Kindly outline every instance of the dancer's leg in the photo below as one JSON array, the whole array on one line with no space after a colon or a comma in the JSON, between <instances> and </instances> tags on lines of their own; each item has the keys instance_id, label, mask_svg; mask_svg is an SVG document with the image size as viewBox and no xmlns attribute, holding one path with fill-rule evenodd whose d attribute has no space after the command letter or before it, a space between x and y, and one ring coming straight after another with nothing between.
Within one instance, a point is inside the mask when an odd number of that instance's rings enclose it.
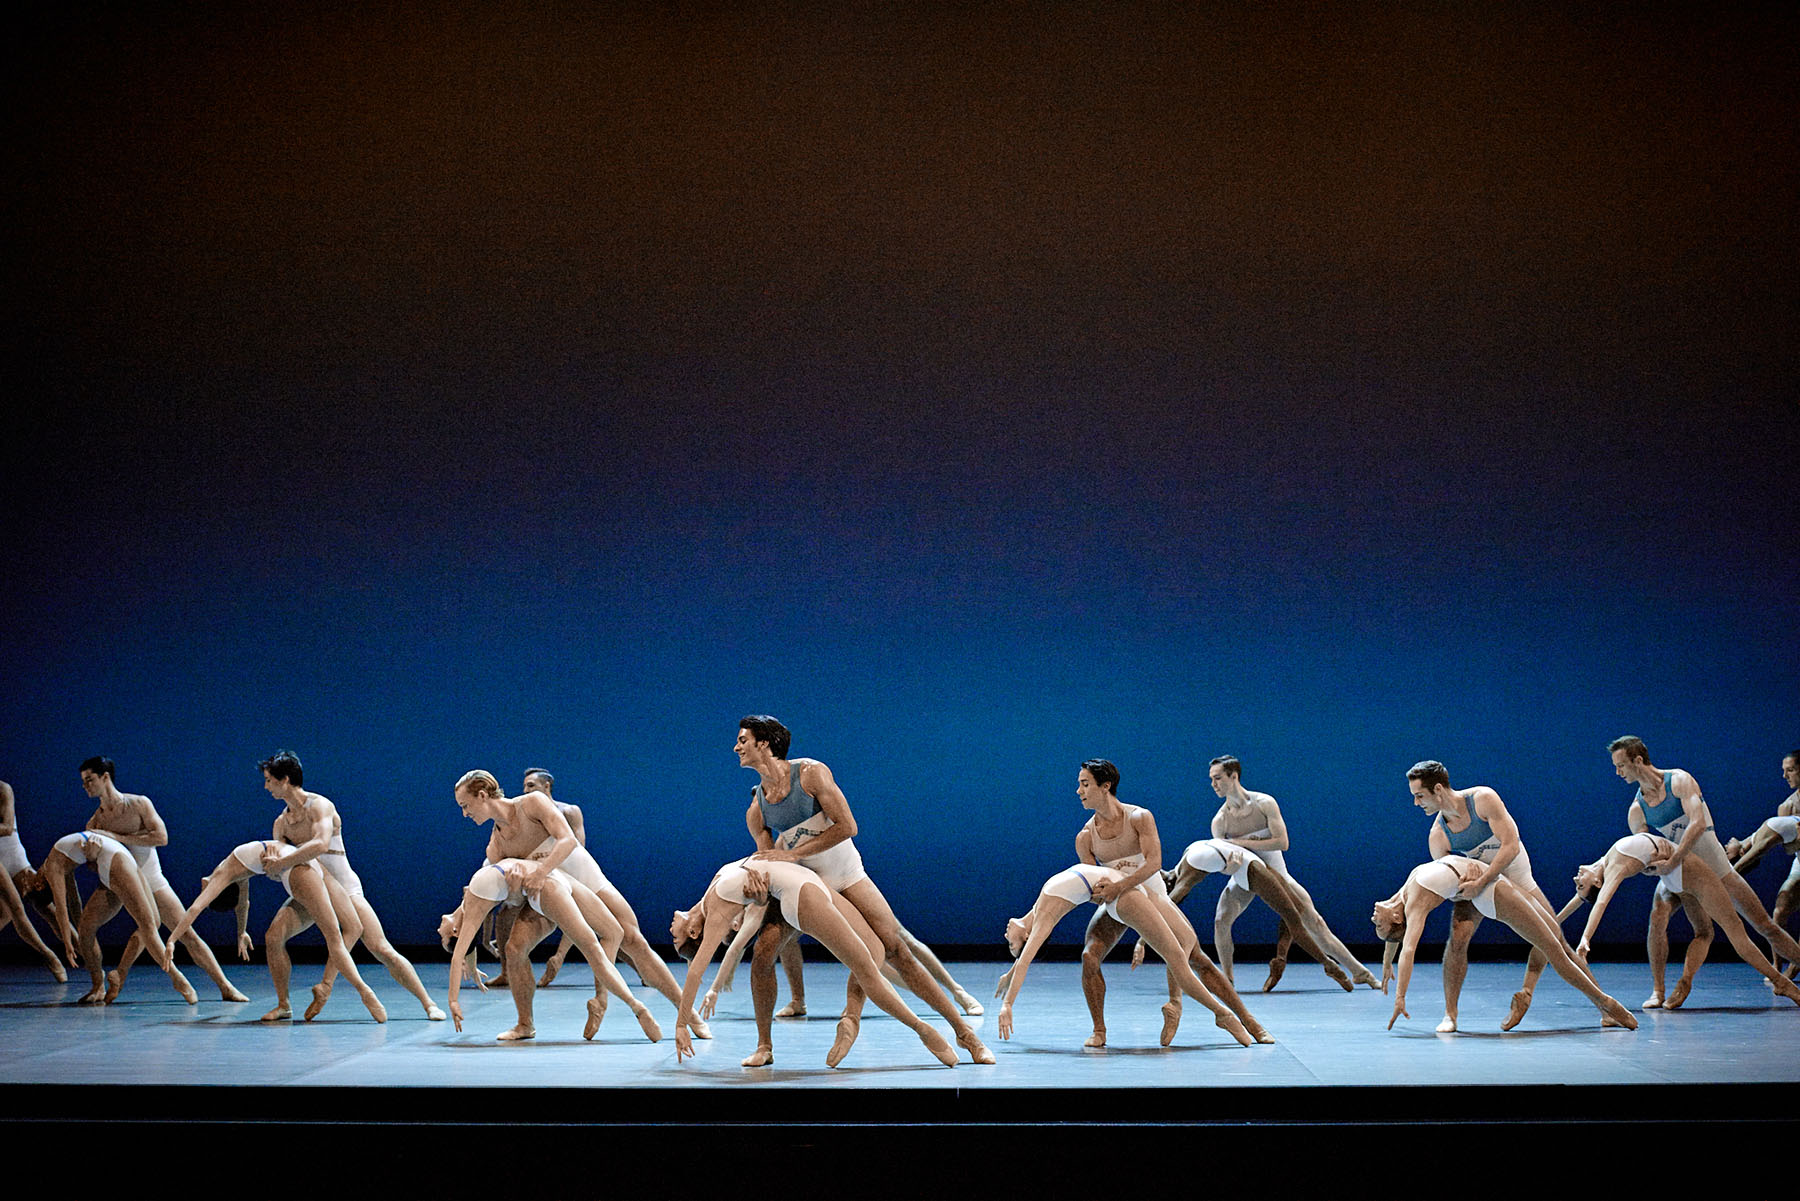
<instances>
[{"instance_id":1,"label":"dancer's leg","mask_svg":"<svg viewBox=\"0 0 1800 1201\"><path fill-rule=\"evenodd\" d=\"M1236 1016L1212 996L1189 967L1187 953L1166 923L1155 902L1144 892L1133 890L1120 897L1116 903L1120 916L1147 941L1175 975L1186 994L1199 1001L1215 1014L1215 1022L1245 1046L1253 1045L1254 1040Z\"/></svg>"},{"instance_id":2,"label":"dancer's leg","mask_svg":"<svg viewBox=\"0 0 1800 1201\"><path fill-rule=\"evenodd\" d=\"M988 1050L944 992L913 956L899 936L900 924L872 878L864 877L843 890L841 895L858 910L881 941L888 957L896 963L908 989L946 1019L955 1033L956 1041L968 1051L975 1063L994 1063L992 1052Z\"/></svg>"},{"instance_id":3,"label":"dancer's leg","mask_svg":"<svg viewBox=\"0 0 1800 1201\"><path fill-rule=\"evenodd\" d=\"M1440 1033L1454 1032L1457 1028L1460 994L1467 974L1469 945L1482 918L1468 901L1455 901L1453 905L1451 936L1446 946L1442 963L1445 1015L1436 1029Z\"/></svg>"},{"instance_id":4,"label":"dancer's leg","mask_svg":"<svg viewBox=\"0 0 1800 1201\"><path fill-rule=\"evenodd\" d=\"M1083 1045L1092 1049L1106 1046L1104 1007L1106 988L1101 966L1105 958L1124 936L1128 927L1106 913L1105 909L1097 907L1087 926L1081 959L1081 980L1084 997L1092 1022L1092 1032ZM1040 896L1039 907L1044 902Z\"/></svg>"},{"instance_id":5,"label":"dancer's leg","mask_svg":"<svg viewBox=\"0 0 1800 1201\"><path fill-rule=\"evenodd\" d=\"M283 933L283 941L316 921L327 948L328 963L352 985L374 1019L379 1023L387 1021L386 1010L370 986L361 977L354 963L321 874L318 870L302 870L312 865L304 865L289 870L289 879L297 905L304 908L304 914L296 914L293 906L284 906L283 913L289 915L289 931ZM287 1009L284 979L278 989L278 1011ZM267 1014L263 1020L272 1020Z\"/></svg>"},{"instance_id":6,"label":"dancer's leg","mask_svg":"<svg viewBox=\"0 0 1800 1201\"><path fill-rule=\"evenodd\" d=\"M881 974L878 962L870 952L868 945L839 907L856 909L815 882L802 886L797 908L803 932L812 936L849 967L870 999L916 1034L931 1053L947 1066L954 1066L958 1059L956 1052L942 1035L918 1018ZM877 937L877 945L886 945L869 922L871 936Z\"/></svg>"},{"instance_id":7,"label":"dancer's leg","mask_svg":"<svg viewBox=\"0 0 1800 1201\"><path fill-rule=\"evenodd\" d=\"M1215 948L1220 969L1228 980L1234 980L1234 964L1235 949L1232 936L1232 930L1236 920L1248 907L1254 898L1254 894L1233 884L1227 886L1221 893L1215 910L1214 925Z\"/></svg>"}]
</instances>

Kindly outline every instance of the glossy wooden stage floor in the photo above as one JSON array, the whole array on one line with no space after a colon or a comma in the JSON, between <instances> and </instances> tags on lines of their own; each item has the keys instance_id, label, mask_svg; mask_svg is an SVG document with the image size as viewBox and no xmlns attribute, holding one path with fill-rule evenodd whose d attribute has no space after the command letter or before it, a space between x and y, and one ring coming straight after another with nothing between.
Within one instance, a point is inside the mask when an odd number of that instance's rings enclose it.
<instances>
[{"instance_id":1,"label":"glossy wooden stage floor","mask_svg":"<svg viewBox=\"0 0 1800 1201\"><path fill-rule=\"evenodd\" d=\"M837 964L808 964L809 1018L776 1023L776 1064L748 1071L738 1064L756 1045L746 979L725 1000L694 1060L678 1065L672 1036L651 1045L616 1001L594 1043L579 1037L591 977L576 965L537 997L537 1040L500 1045L492 1037L514 1020L506 995L464 993L465 1031L430 1021L378 966L365 969L393 1018L385 1027L370 1022L352 993L342 988L318 1022L258 1023L273 998L264 968L229 969L251 1002L231 1005L204 996L198 1007L183 1005L157 971L140 967L120 1003L99 1009L74 1005L86 983L57 986L39 967L0 968L2 1116L47 1138L80 1134L85 1117L131 1115L167 1134L184 1121L239 1127L266 1123L451 1152L498 1126L629 1130L640 1145L679 1153L683 1131L709 1130L708 1147L748 1149L827 1138L942 1146L944 1137L1011 1131L1009 1146L1050 1152L1080 1129L1132 1130L1147 1154L1172 1130L1227 1132L1232 1146L1283 1149L1303 1130L1309 1147L1327 1148L1384 1123L1490 1130L1526 1125L1576 1146L1620 1126L1640 1141L1666 1121L1672 1138L1705 1125L1738 1137L1792 1136L1793 1085L1800 1080L1800 1008L1776 998L1748 966L1709 963L1683 1010L1637 1012L1649 989L1643 964L1598 964L1599 982L1639 1014L1639 1030L1605 1029L1591 1004L1554 976L1546 979L1524 1024L1508 1034L1498 1030L1521 970L1517 963L1474 963L1462 1003L1462 1034L1436 1035L1442 995L1436 964L1420 965L1409 1002L1412 1018L1387 1032L1390 999L1366 988L1346 995L1310 965L1295 963L1277 992L1245 996L1278 1043L1241 1049L1191 1000L1173 1046L1158 1046L1165 989L1161 972L1107 965L1109 1046L1083 1049L1089 1026L1075 963L1038 963L1017 1005L1015 1037L999 1041L990 994L1002 964L952 964L953 973L990 1008L972 1023L998 1055L996 1066L940 1067L906 1028L872 1009L843 1068L824 1067L846 976ZM657 1019L672 1028L672 1005L639 986ZM422 972L441 1003L445 968L439 963Z\"/></svg>"}]
</instances>

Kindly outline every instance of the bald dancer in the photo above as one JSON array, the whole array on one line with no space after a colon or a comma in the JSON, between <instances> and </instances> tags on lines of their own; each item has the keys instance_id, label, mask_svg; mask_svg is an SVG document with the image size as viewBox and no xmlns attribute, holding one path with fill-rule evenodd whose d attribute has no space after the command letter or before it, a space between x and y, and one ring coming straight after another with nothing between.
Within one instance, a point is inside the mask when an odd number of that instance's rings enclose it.
<instances>
[{"instance_id":1,"label":"bald dancer","mask_svg":"<svg viewBox=\"0 0 1800 1201\"><path fill-rule=\"evenodd\" d=\"M529 860L533 866L514 875L524 894L535 895L552 871L560 869L595 893L622 926L621 952L650 986L679 1007L681 993L670 970L646 943L633 911L578 842L564 814L548 796L536 791L507 799L493 774L478 768L464 774L455 784L454 797L461 812L476 824L494 823L486 851L486 863L497 864L506 859ZM534 1037L533 1004L535 985L529 961L530 951L554 928L550 920L532 910L523 910L515 922L504 948L505 977L518 1015L515 1038ZM695 1022L692 1031L694 1038L712 1037L704 1022Z\"/></svg>"},{"instance_id":2,"label":"bald dancer","mask_svg":"<svg viewBox=\"0 0 1800 1201\"><path fill-rule=\"evenodd\" d=\"M1353 983L1379 988L1379 981L1334 934L1316 908L1309 893L1288 870L1284 856L1289 847L1289 833L1276 800L1270 794L1248 790L1242 785L1240 761L1233 755L1214 757L1209 766L1209 782L1222 803L1211 823L1212 837L1235 843L1254 854L1281 877L1296 903L1301 926L1316 944L1347 971ZM1233 883L1221 893L1214 921L1215 944L1225 976L1233 978L1234 949L1231 934L1235 921L1254 899L1254 893ZM1273 979L1280 978L1275 963L1271 964Z\"/></svg>"},{"instance_id":3,"label":"bald dancer","mask_svg":"<svg viewBox=\"0 0 1800 1201\"><path fill-rule=\"evenodd\" d=\"M842 897L863 916L908 989L948 1021L960 1044L977 1064L994 1064L994 1057L907 945L898 920L879 888L867 873L852 840L857 828L850 806L827 765L815 759L787 758L792 736L786 726L770 715L750 715L741 719L734 749L741 765L759 776L744 820L757 848L754 861L798 863L820 876L827 891ZM772 1012L775 990L772 964L753 958L751 980L760 1034L766 1027L761 1015L765 1006ZM752 1060L765 1054L772 1061L772 1047L759 1047Z\"/></svg>"},{"instance_id":4,"label":"bald dancer","mask_svg":"<svg viewBox=\"0 0 1800 1201\"><path fill-rule=\"evenodd\" d=\"M1659 769L1652 763L1643 739L1627 734L1607 744L1616 775L1638 787L1626 814L1631 833L1658 833L1676 846L1662 868L1665 875L1679 868L1691 855L1704 863L1718 876L1738 913L1771 944L1774 959L1800 960L1800 946L1772 919L1744 878L1735 870L1715 832L1710 811L1692 774L1680 769ZM1649 942L1654 985L1660 986L1662 964L1667 957L1666 926L1674 904L1659 893L1652 910ZM1663 1004L1659 986L1643 1008L1655 1008Z\"/></svg>"},{"instance_id":5,"label":"bald dancer","mask_svg":"<svg viewBox=\"0 0 1800 1201\"><path fill-rule=\"evenodd\" d=\"M147 796L121 793L114 782L115 764L104 756L94 756L82 762L78 771L84 792L99 803L85 829L105 833L128 849L151 903L164 924L172 928L180 922L186 907L162 874L157 848L168 844L168 829ZM230 983L209 947L190 929L179 942L218 988L222 1001L240 1003L249 999ZM121 902L110 890L102 888L91 895L81 914L81 925L94 931L118 913ZM115 999L124 981L123 971L103 984L98 999L109 1002ZM126 956L135 959L136 947L128 941ZM196 995L188 997L189 1003L198 1003ZM186 983L176 972L171 978Z\"/></svg>"}]
</instances>

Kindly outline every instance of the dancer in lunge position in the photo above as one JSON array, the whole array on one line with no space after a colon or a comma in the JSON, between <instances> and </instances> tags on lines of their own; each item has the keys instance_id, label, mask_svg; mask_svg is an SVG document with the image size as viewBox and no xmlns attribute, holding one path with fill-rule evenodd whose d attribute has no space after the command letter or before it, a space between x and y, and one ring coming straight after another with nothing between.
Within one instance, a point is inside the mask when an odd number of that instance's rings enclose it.
<instances>
[{"instance_id":1,"label":"dancer in lunge position","mask_svg":"<svg viewBox=\"0 0 1800 1201\"><path fill-rule=\"evenodd\" d=\"M340 815L334 804L321 794L303 789L303 766L294 752L282 750L260 763L265 790L284 805L274 824L274 838L284 845L265 854L265 868L272 877L302 864L316 862L340 884L361 926L361 940L403 988L419 1001L429 1021L444 1021L445 1014L435 1005L412 964L391 945L376 913L365 896L361 880L348 863ZM271 974L277 980L277 992L284 997L292 963L286 951L286 940L304 931L313 921L303 909L285 903L267 931L266 948ZM320 985L315 988L315 1004L322 1006L328 998L336 975L329 967ZM309 1005L309 1016L317 1011Z\"/></svg>"},{"instance_id":2,"label":"dancer in lunge position","mask_svg":"<svg viewBox=\"0 0 1800 1201\"><path fill-rule=\"evenodd\" d=\"M145 891L164 925L177 924L185 907L162 873L157 848L168 844L168 829L147 796L119 792L114 782L115 766L109 758L97 756L84 760L79 769L83 790L99 803L86 828L105 833L126 847L138 869ZM180 942L217 987L224 1002L243 1002L248 999L229 982L208 945L190 930ZM95 930L119 912L119 901L104 889L91 896L82 911L81 924L91 924ZM117 973L108 980L101 999L111 1002L118 994L137 950L129 942ZM178 981L178 991L186 982L177 971L171 978ZM188 996L189 1003L197 1003L198 995Z\"/></svg>"},{"instance_id":3,"label":"dancer in lunge position","mask_svg":"<svg viewBox=\"0 0 1800 1201\"><path fill-rule=\"evenodd\" d=\"M1776 816L1766 821L1747 839L1730 839L1725 848L1740 875L1747 873L1769 850L1778 845L1783 846L1794 858L1786 879L1780 887L1771 917L1775 924L1785 930L1791 917L1800 906L1800 751L1793 751L1783 758L1782 767L1784 779L1794 791L1778 806ZM1791 979L1800 965L1790 960L1784 970ZM1771 950L1771 957L1780 960Z\"/></svg>"},{"instance_id":4,"label":"dancer in lunge position","mask_svg":"<svg viewBox=\"0 0 1800 1201\"><path fill-rule=\"evenodd\" d=\"M713 877L700 901L687 911L677 911L670 929L678 951L690 960L679 1007L684 1021L698 1021L693 1009L707 965L731 933L734 920L744 908L772 899L789 925L815 939L851 970L853 990L826 1061L828 1066L837 1067L854 1044L861 1022L850 1010L860 1008L858 990L915 1033L932 1055L948 1067L958 1064L957 1052L943 1036L916 1016L881 974L878 957L884 953L882 942L855 906L829 888L816 873L792 861L750 858L726 865ZM695 1053L685 1028L677 1028L678 1061ZM744 925L758 919L746 915Z\"/></svg>"},{"instance_id":5,"label":"dancer in lunge position","mask_svg":"<svg viewBox=\"0 0 1800 1201\"><path fill-rule=\"evenodd\" d=\"M1702 858L1690 856L1680 868L1666 869L1675 849L1669 840L1650 834L1633 834L1617 841L1599 861L1580 867L1575 877L1577 893L1558 915L1559 923L1591 897L1594 905L1574 953L1585 962L1590 952L1591 939L1621 882L1646 870L1661 875L1663 882L1677 895L1692 895L1702 907L1704 918L1719 925L1741 958L1771 981L1778 993L1800 1005L1800 987L1780 974L1749 937L1720 879ZM1671 995L1664 1007L1676 1009L1685 998L1685 988L1679 996Z\"/></svg>"},{"instance_id":6,"label":"dancer in lunge position","mask_svg":"<svg viewBox=\"0 0 1800 1201\"><path fill-rule=\"evenodd\" d=\"M1665 877L1692 856L1706 863L1722 883L1737 912L1771 944L1774 959L1800 960L1800 945L1772 919L1744 878L1733 869L1725 850L1714 831L1710 811L1692 774L1679 769L1662 770L1652 765L1644 740L1627 734L1607 744L1616 775L1638 787L1626 815L1632 833L1658 832L1675 846L1663 869ZM1660 986L1667 955L1666 926L1674 903L1660 890L1651 912L1649 937L1650 963L1655 991L1643 1007L1652 1008L1664 1004Z\"/></svg>"},{"instance_id":7,"label":"dancer in lunge position","mask_svg":"<svg viewBox=\"0 0 1800 1201\"><path fill-rule=\"evenodd\" d=\"M1163 1007L1162 1046L1170 1045L1181 1021L1180 993L1195 995L1187 982L1195 973L1209 1009L1234 1013L1255 1041L1272 1041L1250 1015L1233 987L1199 947L1196 933L1168 897L1161 873L1161 846L1154 818L1146 808L1124 805L1118 798L1119 770L1106 759L1085 761L1078 772L1077 792L1081 805L1095 814L1076 836L1076 851L1082 863L1118 869L1119 877L1097 877L1091 898L1098 907L1087 928L1082 959L1082 983L1094 1030L1083 1045L1093 1048L1106 1046L1104 1011L1105 986L1099 965L1128 928L1138 928L1127 913L1142 911L1136 900L1120 904L1127 893L1141 893L1179 950L1180 969L1154 940L1149 944L1165 959L1173 996ZM1001 980L997 989L1016 996L1021 968L1017 963ZM1071 896L1078 889L1066 879L1059 887ZM1213 999L1208 989L1217 990L1223 1006Z\"/></svg>"},{"instance_id":8,"label":"dancer in lunge position","mask_svg":"<svg viewBox=\"0 0 1800 1201\"><path fill-rule=\"evenodd\" d=\"M991 1064L994 1058L901 936L901 925L879 888L866 872L852 840L858 826L827 764L809 758L786 759L791 740L789 729L772 716L755 714L741 719L734 749L741 765L759 776L746 815L747 828L757 847L756 862L798 862L818 875L827 888L854 906L875 933L907 988L947 1020L960 1044L976 1063ZM767 1042L765 1008L772 1013L775 993L772 957L766 962L760 958L752 962L752 990L760 1035ZM758 1053L772 1057L771 1046L759 1046Z\"/></svg>"},{"instance_id":9,"label":"dancer in lunge position","mask_svg":"<svg viewBox=\"0 0 1800 1201\"><path fill-rule=\"evenodd\" d=\"M1292 929L1301 929L1349 974L1352 982L1378 988L1378 980L1334 934L1316 908L1309 893L1289 871L1284 858L1289 848L1288 828L1276 800L1270 794L1246 790L1241 782L1241 764L1235 756L1225 755L1214 758L1209 765L1209 782L1223 802L1210 823L1213 838L1227 840L1252 852L1284 881L1296 904L1299 921ZM1227 977L1234 980L1232 926L1257 895L1233 882L1221 893L1215 915L1214 934L1221 967ZM1285 957L1280 950L1271 965L1271 981L1263 991L1268 991L1279 978Z\"/></svg>"},{"instance_id":10,"label":"dancer in lunge position","mask_svg":"<svg viewBox=\"0 0 1800 1201\"><path fill-rule=\"evenodd\" d=\"M280 844L270 840L241 843L204 879L202 891L171 932L171 941L189 930L202 912L233 885L240 885L236 907L239 956L248 960L250 941L246 928L248 909L247 878L264 874L281 884L306 924L317 924L327 948L328 970L344 975L377 1022L387 1021L386 1009L359 974L348 950L362 934L361 923L351 899L337 879L321 869L316 862L304 862L270 873L264 865L282 852ZM259 1020L269 1022L292 1018L288 990L289 972L275 973L271 957L271 975L277 990L277 1005ZM304 1013L305 1020L312 1021L323 1007L324 995L316 985L313 1001Z\"/></svg>"},{"instance_id":11,"label":"dancer in lunge position","mask_svg":"<svg viewBox=\"0 0 1800 1201\"><path fill-rule=\"evenodd\" d=\"M1444 1016L1436 1030L1442 1034L1457 1030L1460 994L1467 971L1469 945L1484 914L1468 900L1502 874L1523 894L1538 904L1546 921L1553 921L1555 909L1532 876L1529 857L1511 815L1495 790L1481 785L1458 791L1450 786L1448 771L1441 762L1426 759L1409 768L1406 778L1415 804L1434 819L1427 840L1433 860L1457 853L1482 865L1479 874L1464 889L1453 909L1451 935L1443 956ZM1520 989L1514 993L1501 1030L1510 1030L1525 1017L1548 955L1534 943Z\"/></svg>"},{"instance_id":12,"label":"dancer in lunge position","mask_svg":"<svg viewBox=\"0 0 1800 1201\"><path fill-rule=\"evenodd\" d=\"M463 1018L459 996L464 961L487 914L497 905L529 907L532 912L562 930L586 958L593 972L596 995L587 1002L588 1017L582 1037L591 1040L599 1028L606 1008L605 989L624 1000L652 1043L661 1040L661 1028L644 1003L632 994L612 962L622 937L622 928L597 895L559 869L540 877L529 860L508 859L481 867L470 880L458 908L443 918L438 932L447 949L454 936L447 1000L456 1031L461 1031ZM498 1034L497 1041L519 1041L535 1037L535 1027L520 1025ZM529 879L533 890L525 891Z\"/></svg>"},{"instance_id":13,"label":"dancer in lunge position","mask_svg":"<svg viewBox=\"0 0 1800 1201\"><path fill-rule=\"evenodd\" d=\"M1637 1019L1611 996L1607 995L1569 953L1563 936L1537 902L1507 876L1492 874L1481 863L1461 855L1445 855L1414 869L1399 892L1374 906L1373 917L1377 935L1390 944L1384 962L1384 990L1392 964L1394 942L1401 940L1394 1005L1387 1028L1391 1030L1400 1017L1410 1018L1405 1003L1418 945L1427 915L1447 898L1464 898L1484 916L1500 919L1534 946L1565 980L1589 998L1602 1013L1604 1025L1637 1029Z\"/></svg>"},{"instance_id":14,"label":"dancer in lunge position","mask_svg":"<svg viewBox=\"0 0 1800 1201\"><path fill-rule=\"evenodd\" d=\"M648 984L676 1004L681 993L668 967L646 943L630 906L605 877L590 854L580 845L562 812L547 795L531 791L517 798L506 798L493 775L480 769L465 773L456 783L454 797L463 814L478 825L491 821L494 825L485 854L490 865L508 859L531 860L532 866L522 872L521 885L527 894L534 892L536 882L558 868L595 892L621 926L620 954L629 960ZM530 951L553 929L551 922L541 914L522 909L504 946L505 977L517 1011L519 1029L532 1029L535 984L529 960ZM694 1031L694 1037L708 1038L711 1034L702 1023Z\"/></svg>"}]
</instances>

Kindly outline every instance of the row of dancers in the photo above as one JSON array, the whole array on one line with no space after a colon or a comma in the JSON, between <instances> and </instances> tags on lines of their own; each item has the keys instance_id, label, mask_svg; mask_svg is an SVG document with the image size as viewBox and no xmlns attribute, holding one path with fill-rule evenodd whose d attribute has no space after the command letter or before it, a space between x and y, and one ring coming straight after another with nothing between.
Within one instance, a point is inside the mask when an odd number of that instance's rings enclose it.
<instances>
[{"instance_id":1,"label":"row of dancers","mask_svg":"<svg viewBox=\"0 0 1800 1201\"><path fill-rule=\"evenodd\" d=\"M1800 861L1784 883L1771 916L1741 874L1774 847L1800 848L1800 768L1792 754L1781 765L1793 793L1751 836L1721 844L1692 774L1654 767L1642 740L1626 736L1608 745L1618 775L1638 788L1626 812L1630 833L1576 873L1577 894L1558 912L1538 885L1517 826L1493 788L1453 788L1443 764L1424 760L1406 773L1414 802L1431 817L1427 859L1371 915L1387 950L1379 979L1335 935L1285 861L1290 834L1274 797L1245 788L1236 758L1215 758L1208 774L1220 801L1209 838L1191 843L1167 872L1153 814L1119 799L1119 769L1102 758L1084 762L1077 773L1077 799L1092 815L1075 840L1077 864L1047 879L1030 911L1006 924L1015 963L999 981L999 1037L1013 1036L1015 1003L1037 952L1068 911L1092 903L1082 956L1082 988L1094 1025L1085 1045L1105 1046L1103 960L1129 930L1165 963L1169 989L1160 1041L1169 1046L1180 1027L1184 998L1198 1002L1241 1045L1274 1042L1234 987L1231 924L1258 897L1282 918L1264 992L1277 986L1295 944L1344 989L1395 987L1389 1029L1402 1017L1425 916L1448 900L1454 909L1444 960L1444 1033L1457 1030L1468 944L1483 916L1505 922L1533 948L1501 1029L1522 1021L1546 965L1591 999L1607 1025L1636 1028L1635 1016L1599 988L1586 964L1594 929L1623 880L1641 872L1658 877L1649 944L1654 989L1644 1008L1680 1006L1710 945L1714 922L1781 995L1800 1004L1792 976L1800 948L1782 927L1800 899ZM508 987L517 1015L501 1040L534 1038L533 991L553 978L572 946L594 971L584 1037L596 1035L611 995L628 1007L647 1038L661 1040L662 1025L613 966L621 953L648 986L674 1005L678 1061L688 1056L746 953L759 1042L745 1066L773 1062L773 1018L806 1012L797 938L810 935L851 970L845 1005L826 1063L836 1067L854 1046L867 999L911 1028L941 1063L995 1061L968 1021L983 1008L899 922L855 849L856 820L826 764L788 756L791 734L776 718L752 714L740 723L735 754L758 777L745 818L756 851L719 869L695 904L672 915L670 939L690 964L681 983L649 945L633 911L587 850L581 810L556 800L550 772L531 768L514 798L486 771L467 772L453 788L458 807L476 824L492 824L483 863L438 931L451 956L447 1015L462 1029L462 983ZM260 764L266 790L283 805L270 838L236 846L206 879L198 899L184 909L156 861L168 833L149 798L119 791L110 759L83 762L81 784L98 805L85 830L59 839L35 872L24 859L10 788L0 785L0 914L64 981L63 961L39 938L26 912L31 897L63 943L68 966L87 968L93 984L82 1003L111 1003L140 954L149 954L190 1004L199 996L173 962L172 947L183 944L227 1001L245 1001L191 926L208 905L235 909L239 957L249 958L247 877L266 874L289 893L265 937L277 1002L262 1021L290 1019L288 940L317 922L328 957L303 1018L321 1013L341 975L379 1022L387 1013L349 954L360 940L435 1021L445 1018L411 964L390 943L345 852L341 817L329 798L306 789L299 757L282 750ZM1216 965L1178 904L1210 874L1227 877L1215 913ZM1680 980L1665 993L1666 921L1679 904L1695 927ZM123 908L136 925L116 968L105 973L96 933ZM953 1041L918 1019L894 986L909 988L950 1024ZM530 952L557 928L564 938L538 981ZM1561 923L1591 897L1594 905L1578 942L1567 942ZM483 944L502 959L501 977L487 982L473 961ZM74 871L92 865L100 886L81 904ZM776 961L784 965L793 999L776 1013ZM722 946L726 958L703 998L704 970ZM1771 944L1766 958L1746 933L1740 914Z\"/></svg>"}]
</instances>

